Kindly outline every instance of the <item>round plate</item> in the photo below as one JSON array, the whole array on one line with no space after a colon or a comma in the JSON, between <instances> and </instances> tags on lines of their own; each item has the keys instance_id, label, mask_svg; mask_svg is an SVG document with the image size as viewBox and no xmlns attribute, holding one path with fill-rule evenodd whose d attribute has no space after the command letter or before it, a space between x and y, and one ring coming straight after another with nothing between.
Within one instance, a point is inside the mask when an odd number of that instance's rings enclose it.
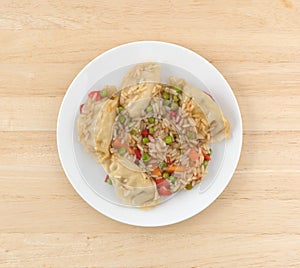
<instances>
[{"instance_id":1,"label":"round plate","mask_svg":"<svg viewBox=\"0 0 300 268\"><path fill-rule=\"evenodd\" d=\"M162 226L176 223L192 217L206 208L220 195L229 182L236 168L240 155L242 143L242 121L237 101L230 87L224 78L212 64L192 51L174 44L154 41L144 41L125 44L107 51L93 60L79 73L71 84L63 100L58 117L57 128L57 141L59 156L64 170L69 180L80 196L94 208L103 214L115 220L125 223L138 226ZM77 140L76 121L80 104L84 102L89 91L100 88L107 84L119 86L124 75L135 64L148 61L160 62L162 66L162 81L167 83L167 78L172 75L186 79L189 84L199 88L211 94L224 113L231 125L231 139L213 145L213 156L208 169L208 173L201 183L189 191L182 191L169 200L152 209L146 210L130 207L122 206L115 196L112 187L104 182L106 174L100 165L90 156L84 152L83 147Z\"/></svg>"}]
</instances>

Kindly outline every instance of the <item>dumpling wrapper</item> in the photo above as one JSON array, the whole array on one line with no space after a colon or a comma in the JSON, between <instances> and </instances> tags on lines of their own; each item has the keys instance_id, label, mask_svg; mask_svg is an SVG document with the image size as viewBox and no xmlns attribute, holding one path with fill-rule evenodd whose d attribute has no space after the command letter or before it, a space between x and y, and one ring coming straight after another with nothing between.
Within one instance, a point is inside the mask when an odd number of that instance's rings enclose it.
<instances>
[{"instance_id":1,"label":"dumpling wrapper","mask_svg":"<svg viewBox=\"0 0 300 268\"><path fill-rule=\"evenodd\" d=\"M132 170L131 166L134 165L129 160L123 159L121 160L117 157L113 155L111 159L107 161L104 166L109 176L112 181L116 195L122 200L124 204L139 207L153 206L157 204L159 197L156 186L155 182L149 177L137 166Z\"/></svg>"},{"instance_id":2,"label":"dumpling wrapper","mask_svg":"<svg viewBox=\"0 0 300 268\"><path fill-rule=\"evenodd\" d=\"M190 86L186 84L185 80L178 78L174 77L170 77L169 81L170 85L179 86L183 91L185 95L193 100L195 105L198 105L198 110L201 116L205 115L205 117L208 123L211 139L210 141L214 142L218 142L224 139L230 139L230 125L228 121L221 110L212 98L207 94L203 91L196 88Z\"/></svg>"},{"instance_id":3,"label":"dumpling wrapper","mask_svg":"<svg viewBox=\"0 0 300 268\"><path fill-rule=\"evenodd\" d=\"M113 133L113 127L117 113L117 109L119 100L119 94L115 94L109 99L105 102L99 112L96 123L95 128L95 137L96 151L99 162L102 163L107 159L110 158L110 146Z\"/></svg>"},{"instance_id":4,"label":"dumpling wrapper","mask_svg":"<svg viewBox=\"0 0 300 268\"><path fill-rule=\"evenodd\" d=\"M126 75L123 79L121 85L121 89L138 84L144 82L160 82L160 67L161 67L159 63L147 62L143 63L141 63L134 66Z\"/></svg>"},{"instance_id":5,"label":"dumpling wrapper","mask_svg":"<svg viewBox=\"0 0 300 268\"><path fill-rule=\"evenodd\" d=\"M124 78L121 84L121 89L120 104L125 107L130 117L138 117L143 109L148 106L151 99L151 97L155 96L159 91L156 85L157 82L160 82L160 64L148 62L149 63L144 63L138 64L132 68L129 72Z\"/></svg>"},{"instance_id":6,"label":"dumpling wrapper","mask_svg":"<svg viewBox=\"0 0 300 268\"><path fill-rule=\"evenodd\" d=\"M95 134L98 131L95 131L97 119L100 110L101 110L107 99L98 101L89 98L83 106L83 112L79 116L77 121L78 139L83 145L86 151L94 157L97 158L97 155L95 149ZM107 97L110 98L113 94L117 92L116 87L112 86L105 86L104 88L107 92Z\"/></svg>"}]
</instances>

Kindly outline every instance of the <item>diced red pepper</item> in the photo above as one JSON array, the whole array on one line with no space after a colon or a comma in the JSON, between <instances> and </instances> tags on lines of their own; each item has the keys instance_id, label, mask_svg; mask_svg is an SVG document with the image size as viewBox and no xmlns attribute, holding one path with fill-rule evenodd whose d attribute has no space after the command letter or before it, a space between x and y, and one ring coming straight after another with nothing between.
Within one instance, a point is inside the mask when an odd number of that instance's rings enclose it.
<instances>
[{"instance_id":1,"label":"diced red pepper","mask_svg":"<svg viewBox=\"0 0 300 268\"><path fill-rule=\"evenodd\" d=\"M88 97L96 100L97 101L101 100L102 96L101 98L100 91L91 91L88 95Z\"/></svg>"},{"instance_id":2,"label":"diced red pepper","mask_svg":"<svg viewBox=\"0 0 300 268\"><path fill-rule=\"evenodd\" d=\"M210 155L204 153L203 156L204 154L204 160L208 161L212 159L211 158Z\"/></svg>"},{"instance_id":3,"label":"diced red pepper","mask_svg":"<svg viewBox=\"0 0 300 268\"><path fill-rule=\"evenodd\" d=\"M167 196L172 195L172 192L168 189L167 189L164 187L160 187L159 189L158 187L158 192L160 195Z\"/></svg>"},{"instance_id":4,"label":"diced red pepper","mask_svg":"<svg viewBox=\"0 0 300 268\"><path fill-rule=\"evenodd\" d=\"M172 161L170 157L167 157L167 163L169 166L172 165Z\"/></svg>"},{"instance_id":5,"label":"diced red pepper","mask_svg":"<svg viewBox=\"0 0 300 268\"><path fill-rule=\"evenodd\" d=\"M109 175L106 175L104 182L107 183L108 179L109 179Z\"/></svg>"},{"instance_id":6,"label":"diced red pepper","mask_svg":"<svg viewBox=\"0 0 300 268\"><path fill-rule=\"evenodd\" d=\"M84 104L81 104L80 107L80 113L82 113L82 111Z\"/></svg>"},{"instance_id":7,"label":"diced red pepper","mask_svg":"<svg viewBox=\"0 0 300 268\"><path fill-rule=\"evenodd\" d=\"M155 181L158 188L165 187L166 189L170 189L170 185L167 179L163 178L157 178Z\"/></svg>"},{"instance_id":8,"label":"diced red pepper","mask_svg":"<svg viewBox=\"0 0 300 268\"><path fill-rule=\"evenodd\" d=\"M137 160L140 160L141 158L141 154L140 149L136 147L134 150L135 155Z\"/></svg>"},{"instance_id":9,"label":"diced red pepper","mask_svg":"<svg viewBox=\"0 0 300 268\"><path fill-rule=\"evenodd\" d=\"M177 112L172 110L170 112L170 116L173 118L177 117Z\"/></svg>"},{"instance_id":10,"label":"diced red pepper","mask_svg":"<svg viewBox=\"0 0 300 268\"><path fill-rule=\"evenodd\" d=\"M149 136L149 132L148 129L144 129L143 131L142 129L141 135L144 137L148 137Z\"/></svg>"}]
</instances>

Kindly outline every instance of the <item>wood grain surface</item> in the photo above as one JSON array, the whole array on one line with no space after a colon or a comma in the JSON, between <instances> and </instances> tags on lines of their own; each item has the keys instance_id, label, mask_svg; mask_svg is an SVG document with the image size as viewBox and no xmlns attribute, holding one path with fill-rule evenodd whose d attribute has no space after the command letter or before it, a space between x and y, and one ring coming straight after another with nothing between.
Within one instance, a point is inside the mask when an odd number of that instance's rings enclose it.
<instances>
[{"instance_id":1,"label":"wood grain surface","mask_svg":"<svg viewBox=\"0 0 300 268\"><path fill-rule=\"evenodd\" d=\"M250 1L230 0L194 1L188 0L116 1L18 0L1 1L0 10L0 175L0 267L234 267L300 267L300 46L300 0L256 0ZM176 43L191 49L205 57L221 71L231 86L239 102L244 124L244 138L242 154L237 170L230 184L216 202L200 214L182 223L160 228L138 228L118 223L100 214L83 201L68 182L59 162L56 146L56 119L62 99L70 83L79 71L92 59L108 49L124 43L139 40L158 40Z\"/></svg>"}]
</instances>

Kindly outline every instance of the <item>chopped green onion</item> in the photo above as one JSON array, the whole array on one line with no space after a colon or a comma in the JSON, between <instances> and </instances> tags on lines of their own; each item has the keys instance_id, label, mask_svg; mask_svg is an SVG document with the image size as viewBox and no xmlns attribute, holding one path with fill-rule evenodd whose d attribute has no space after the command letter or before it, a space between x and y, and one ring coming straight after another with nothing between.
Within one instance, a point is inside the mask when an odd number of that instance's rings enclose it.
<instances>
[{"instance_id":1,"label":"chopped green onion","mask_svg":"<svg viewBox=\"0 0 300 268\"><path fill-rule=\"evenodd\" d=\"M105 96L106 98L108 93L106 89L104 89L101 91L100 92L101 97L105 98Z\"/></svg>"},{"instance_id":2,"label":"chopped green onion","mask_svg":"<svg viewBox=\"0 0 300 268\"><path fill-rule=\"evenodd\" d=\"M149 113L153 111L153 109L151 105L150 105L146 108L146 112Z\"/></svg>"},{"instance_id":3,"label":"chopped green onion","mask_svg":"<svg viewBox=\"0 0 300 268\"><path fill-rule=\"evenodd\" d=\"M195 137L195 133L191 131L188 131L187 134L187 138L190 139L194 139Z\"/></svg>"},{"instance_id":4,"label":"chopped green onion","mask_svg":"<svg viewBox=\"0 0 300 268\"><path fill-rule=\"evenodd\" d=\"M177 95L173 95L173 99L176 103L177 101L178 103L179 99Z\"/></svg>"},{"instance_id":5,"label":"chopped green onion","mask_svg":"<svg viewBox=\"0 0 300 268\"><path fill-rule=\"evenodd\" d=\"M165 139L166 144L170 144L174 141L173 140L171 136L167 136Z\"/></svg>"},{"instance_id":6,"label":"chopped green onion","mask_svg":"<svg viewBox=\"0 0 300 268\"><path fill-rule=\"evenodd\" d=\"M144 162L148 162L151 158L149 154L147 153L143 153L142 158L142 159Z\"/></svg>"},{"instance_id":7,"label":"chopped green onion","mask_svg":"<svg viewBox=\"0 0 300 268\"><path fill-rule=\"evenodd\" d=\"M123 124L124 123L126 119L125 116L121 115L120 117L119 115L119 122Z\"/></svg>"},{"instance_id":8,"label":"chopped green onion","mask_svg":"<svg viewBox=\"0 0 300 268\"><path fill-rule=\"evenodd\" d=\"M147 137L143 137L142 140L143 143L145 144L149 142L149 138Z\"/></svg>"},{"instance_id":9,"label":"chopped green onion","mask_svg":"<svg viewBox=\"0 0 300 268\"><path fill-rule=\"evenodd\" d=\"M209 155L212 155L212 149L210 147L209 151Z\"/></svg>"},{"instance_id":10,"label":"chopped green onion","mask_svg":"<svg viewBox=\"0 0 300 268\"><path fill-rule=\"evenodd\" d=\"M208 161L206 159L203 163L204 168L207 168L208 164Z\"/></svg>"},{"instance_id":11,"label":"chopped green onion","mask_svg":"<svg viewBox=\"0 0 300 268\"><path fill-rule=\"evenodd\" d=\"M118 112L121 113L124 109L124 107L120 106L118 108Z\"/></svg>"},{"instance_id":12,"label":"chopped green onion","mask_svg":"<svg viewBox=\"0 0 300 268\"><path fill-rule=\"evenodd\" d=\"M159 167L161 170L167 167L168 166L166 162L161 162L159 165Z\"/></svg>"},{"instance_id":13,"label":"chopped green onion","mask_svg":"<svg viewBox=\"0 0 300 268\"><path fill-rule=\"evenodd\" d=\"M166 179L169 177L169 173L165 172L163 174L163 178L167 178Z\"/></svg>"},{"instance_id":14,"label":"chopped green onion","mask_svg":"<svg viewBox=\"0 0 300 268\"><path fill-rule=\"evenodd\" d=\"M169 176L168 180L172 182L173 184L176 180L176 178L174 176Z\"/></svg>"},{"instance_id":15,"label":"chopped green onion","mask_svg":"<svg viewBox=\"0 0 300 268\"><path fill-rule=\"evenodd\" d=\"M164 100L164 105L167 106L169 106L171 103L171 101L167 99Z\"/></svg>"},{"instance_id":16,"label":"chopped green onion","mask_svg":"<svg viewBox=\"0 0 300 268\"><path fill-rule=\"evenodd\" d=\"M154 128L152 127L149 128L149 133L152 134L154 133Z\"/></svg>"},{"instance_id":17,"label":"chopped green onion","mask_svg":"<svg viewBox=\"0 0 300 268\"><path fill-rule=\"evenodd\" d=\"M137 133L138 132L134 129L133 129L129 132L133 135L136 135Z\"/></svg>"},{"instance_id":18,"label":"chopped green onion","mask_svg":"<svg viewBox=\"0 0 300 268\"><path fill-rule=\"evenodd\" d=\"M168 100L170 96L169 93L164 91L162 95L163 99Z\"/></svg>"},{"instance_id":19,"label":"chopped green onion","mask_svg":"<svg viewBox=\"0 0 300 268\"><path fill-rule=\"evenodd\" d=\"M151 124L152 124L156 121L155 120L153 117L149 117L151 118L148 118L148 122Z\"/></svg>"},{"instance_id":20,"label":"chopped green onion","mask_svg":"<svg viewBox=\"0 0 300 268\"><path fill-rule=\"evenodd\" d=\"M174 110L174 111L178 109L178 104L175 102L174 101L171 105L171 109Z\"/></svg>"},{"instance_id":21,"label":"chopped green onion","mask_svg":"<svg viewBox=\"0 0 300 268\"><path fill-rule=\"evenodd\" d=\"M190 184L187 184L185 188L188 190L191 190L193 187L192 183L188 183Z\"/></svg>"},{"instance_id":22,"label":"chopped green onion","mask_svg":"<svg viewBox=\"0 0 300 268\"><path fill-rule=\"evenodd\" d=\"M126 148L122 147L121 147L118 152L119 152L120 155L124 155L126 152Z\"/></svg>"},{"instance_id":23,"label":"chopped green onion","mask_svg":"<svg viewBox=\"0 0 300 268\"><path fill-rule=\"evenodd\" d=\"M112 181L109 177L107 180L108 185L109 184L112 185Z\"/></svg>"},{"instance_id":24,"label":"chopped green onion","mask_svg":"<svg viewBox=\"0 0 300 268\"><path fill-rule=\"evenodd\" d=\"M177 93L181 93L182 91L182 89L180 87L176 86L174 86L174 88Z\"/></svg>"}]
</instances>

